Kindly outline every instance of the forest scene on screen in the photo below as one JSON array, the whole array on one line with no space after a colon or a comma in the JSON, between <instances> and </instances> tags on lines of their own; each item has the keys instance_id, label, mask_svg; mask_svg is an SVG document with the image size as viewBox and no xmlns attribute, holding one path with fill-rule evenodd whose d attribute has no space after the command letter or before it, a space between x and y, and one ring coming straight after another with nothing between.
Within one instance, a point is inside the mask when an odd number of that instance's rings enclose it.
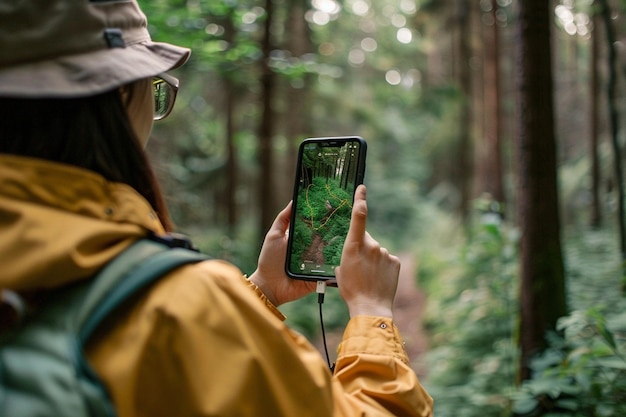
<instances>
[{"instance_id":1,"label":"forest scene on screen","mask_svg":"<svg viewBox=\"0 0 626 417\"><path fill-rule=\"evenodd\" d=\"M300 170L298 196L296 206L296 217L290 269L295 273L325 276L334 276L334 268L339 265L344 241L349 227L358 161L358 143L350 143L340 147L322 147L317 144L305 145Z\"/></svg>"}]
</instances>

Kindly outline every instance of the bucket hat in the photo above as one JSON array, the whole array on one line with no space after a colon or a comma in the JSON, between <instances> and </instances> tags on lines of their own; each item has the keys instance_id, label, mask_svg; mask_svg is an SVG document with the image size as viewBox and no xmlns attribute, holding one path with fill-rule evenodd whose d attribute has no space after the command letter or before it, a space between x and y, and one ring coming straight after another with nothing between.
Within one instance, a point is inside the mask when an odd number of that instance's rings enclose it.
<instances>
[{"instance_id":1,"label":"bucket hat","mask_svg":"<svg viewBox=\"0 0 626 417\"><path fill-rule=\"evenodd\" d=\"M151 77L178 67L188 59L190 53L189 49L166 43L152 41L147 29L147 19L135 0L0 0L0 96L34 98L77 97L98 94L137 80Z\"/></svg>"}]
</instances>

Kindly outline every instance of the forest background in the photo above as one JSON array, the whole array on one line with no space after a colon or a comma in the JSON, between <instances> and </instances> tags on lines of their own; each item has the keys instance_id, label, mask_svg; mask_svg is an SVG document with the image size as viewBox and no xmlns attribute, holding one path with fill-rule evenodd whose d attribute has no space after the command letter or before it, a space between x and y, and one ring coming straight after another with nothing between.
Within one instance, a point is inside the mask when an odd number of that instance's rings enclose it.
<instances>
[{"instance_id":1,"label":"forest background","mask_svg":"<svg viewBox=\"0 0 626 417\"><path fill-rule=\"evenodd\" d=\"M367 185L370 214L368 229L384 246L415 261L414 281L427 298L422 322L429 347L412 362L436 402L436 416L626 416L626 240L624 227L624 148L626 140L626 0L139 0L150 21L150 30L154 39L191 47L191 61L172 73L182 81L174 113L155 127L148 150L155 162L175 223L207 253L236 263L245 273L253 272L261 242L275 215L291 198L296 149L302 138L318 136L359 135L368 141ZM316 300L307 298L283 307L290 324L315 342L320 339ZM325 324L330 331L344 327L348 315L332 288L325 304Z\"/></svg>"}]
</instances>

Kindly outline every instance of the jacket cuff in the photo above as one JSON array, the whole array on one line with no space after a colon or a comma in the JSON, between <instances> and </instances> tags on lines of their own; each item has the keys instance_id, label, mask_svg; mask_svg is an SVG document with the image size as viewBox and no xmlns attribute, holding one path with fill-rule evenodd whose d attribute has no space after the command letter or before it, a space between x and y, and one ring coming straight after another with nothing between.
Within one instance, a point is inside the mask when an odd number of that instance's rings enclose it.
<instances>
[{"instance_id":1,"label":"jacket cuff","mask_svg":"<svg viewBox=\"0 0 626 417\"><path fill-rule=\"evenodd\" d=\"M409 361L408 356L404 348L404 344L399 331L391 319L386 317L370 316L357 316L350 319L345 329L343 339L338 348L338 359L344 356L359 354L369 354L387 356L393 356L408 365Z\"/></svg>"}]
</instances>

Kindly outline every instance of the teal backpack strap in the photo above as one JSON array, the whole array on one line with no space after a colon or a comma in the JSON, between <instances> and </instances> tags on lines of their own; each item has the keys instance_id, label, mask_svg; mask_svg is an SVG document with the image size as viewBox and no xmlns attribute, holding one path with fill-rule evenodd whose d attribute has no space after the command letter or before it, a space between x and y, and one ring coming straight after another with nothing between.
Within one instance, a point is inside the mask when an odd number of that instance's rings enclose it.
<instances>
[{"instance_id":1,"label":"teal backpack strap","mask_svg":"<svg viewBox=\"0 0 626 417\"><path fill-rule=\"evenodd\" d=\"M108 316L132 296L147 288L170 271L182 265L203 260L208 258L181 245L179 240L174 236L158 237L153 236L136 242L109 263L94 277L58 290L45 305L19 327L0 334L0 415L27 417L45 416L66 417L114 417L116 413L110 397L97 375L93 372L84 356L84 348L89 339Z\"/></svg>"},{"instance_id":2,"label":"teal backpack strap","mask_svg":"<svg viewBox=\"0 0 626 417\"><path fill-rule=\"evenodd\" d=\"M143 239L136 242L111 262L99 273L80 310L77 319L78 337L80 345L83 346L101 322L122 303L129 297L147 286L170 271L182 265L208 259L206 255L189 249L176 247L172 248L163 243L148 239Z\"/></svg>"},{"instance_id":3,"label":"teal backpack strap","mask_svg":"<svg viewBox=\"0 0 626 417\"><path fill-rule=\"evenodd\" d=\"M84 348L89 339L106 318L126 301L131 296L146 288L173 269L186 264L193 263L208 259L207 255L182 247L171 247L166 243L147 238L137 241L102 269L95 279L78 313L76 327L78 331L75 342L75 357L77 369L82 377L103 388L101 383L84 356Z\"/></svg>"}]
</instances>

